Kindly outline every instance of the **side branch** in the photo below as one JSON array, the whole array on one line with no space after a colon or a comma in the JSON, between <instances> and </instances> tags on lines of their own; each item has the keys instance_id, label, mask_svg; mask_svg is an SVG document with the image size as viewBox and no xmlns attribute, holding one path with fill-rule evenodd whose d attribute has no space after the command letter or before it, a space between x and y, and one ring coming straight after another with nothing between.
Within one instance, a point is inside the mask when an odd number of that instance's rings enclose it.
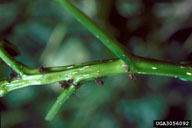
<instances>
[{"instance_id":1,"label":"side branch","mask_svg":"<svg viewBox=\"0 0 192 128\"><path fill-rule=\"evenodd\" d=\"M0 40L0 58L9 66L22 77L24 74L25 76L25 70L30 70L28 67L21 64L15 60L5 51L3 47L3 42L4 44L3 40Z\"/></svg>"},{"instance_id":2,"label":"side branch","mask_svg":"<svg viewBox=\"0 0 192 128\"><path fill-rule=\"evenodd\" d=\"M134 70L134 67L132 62L132 58L134 55L127 51L119 42L109 35L95 23L86 15L80 10L76 7L68 0L57 0L60 4L63 7L70 13L82 24L96 37L108 48L118 57L124 61L131 69L132 70Z\"/></svg>"},{"instance_id":3,"label":"side branch","mask_svg":"<svg viewBox=\"0 0 192 128\"><path fill-rule=\"evenodd\" d=\"M48 113L45 118L47 121L51 121L58 112L62 106L65 101L75 92L76 88L74 85L72 85L67 89L63 90L57 99L55 103L52 107Z\"/></svg>"}]
</instances>

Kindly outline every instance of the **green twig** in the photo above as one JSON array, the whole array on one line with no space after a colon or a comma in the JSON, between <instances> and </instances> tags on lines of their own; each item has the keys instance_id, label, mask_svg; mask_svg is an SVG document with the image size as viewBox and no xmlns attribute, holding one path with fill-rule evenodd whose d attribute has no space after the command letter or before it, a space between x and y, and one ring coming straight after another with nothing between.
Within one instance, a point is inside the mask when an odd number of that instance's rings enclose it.
<instances>
[{"instance_id":1,"label":"green twig","mask_svg":"<svg viewBox=\"0 0 192 128\"><path fill-rule=\"evenodd\" d=\"M122 60L118 59L100 61L92 62L76 65L72 65L60 67L55 67L45 68L45 72L39 72L39 69L31 69L30 75L27 75L22 78L18 80L17 79L7 80L0 81L0 97L1 97L7 93L14 90L32 85L39 85L48 84L65 80L73 79L77 83L83 80L90 80L99 77L121 74L130 73L144 74L148 74L173 77L188 81L192 81L192 69L190 65L167 63L159 61L154 60L150 60L143 58L138 58L138 59L134 61L137 70L128 72L126 71L127 67Z\"/></svg>"},{"instance_id":2,"label":"green twig","mask_svg":"<svg viewBox=\"0 0 192 128\"><path fill-rule=\"evenodd\" d=\"M19 64L16 60L15 60L4 50L3 46L3 42L1 39L0 44L0 57L6 64L7 62L7 66L8 65L20 75L22 75L20 76L24 75L24 71L23 70L24 66Z\"/></svg>"},{"instance_id":3,"label":"green twig","mask_svg":"<svg viewBox=\"0 0 192 128\"><path fill-rule=\"evenodd\" d=\"M5 40L0 40L0 58L11 68L22 78L22 77L26 77L28 75L32 74L34 70L19 62L9 55L5 50L3 46L4 43L7 43L3 41Z\"/></svg>"},{"instance_id":4,"label":"green twig","mask_svg":"<svg viewBox=\"0 0 192 128\"><path fill-rule=\"evenodd\" d=\"M61 81L73 79L74 83L77 83L83 80L89 80L94 79L98 77L113 75L118 74L126 73L125 66L125 65L122 60L117 59L113 59L115 60L108 60L102 61L92 62L76 65L72 65L60 67L55 67L45 68L45 72L39 72L39 69L31 69L30 71L30 75L27 75L20 79L5 80L1 81L0 82L0 97L11 91L32 85L39 85L48 84Z\"/></svg>"},{"instance_id":5,"label":"green twig","mask_svg":"<svg viewBox=\"0 0 192 128\"><path fill-rule=\"evenodd\" d=\"M81 23L91 32L108 48L118 57L124 61L131 69L132 70L134 70L134 67L132 61L132 57L133 55L126 50L125 49L120 43L110 36L96 24L87 16L83 13L68 0L57 0L61 5L62 6L69 12Z\"/></svg>"},{"instance_id":6,"label":"green twig","mask_svg":"<svg viewBox=\"0 0 192 128\"><path fill-rule=\"evenodd\" d=\"M141 74L150 74L154 75L167 76L171 77L178 78L185 81L192 81L192 65L190 64L180 64L168 62L162 61L151 59L141 57L137 57L134 62L135 64L136 69L137 69L136 73Z\"/></svg>"},{"instance_id":7,"label":"green twig","mask_svg":"<svg viewBox=\"0 0 192 128\"><path fill-rule=\"evenodd\" d=\"M64 89L58 97L55 103L52 107L48 113L45 118L46 120L51 121L53 119L60 109L65 101L75 92L76 88L74 85L71 85L68 89Z\"/></svg>"}]
</instances>

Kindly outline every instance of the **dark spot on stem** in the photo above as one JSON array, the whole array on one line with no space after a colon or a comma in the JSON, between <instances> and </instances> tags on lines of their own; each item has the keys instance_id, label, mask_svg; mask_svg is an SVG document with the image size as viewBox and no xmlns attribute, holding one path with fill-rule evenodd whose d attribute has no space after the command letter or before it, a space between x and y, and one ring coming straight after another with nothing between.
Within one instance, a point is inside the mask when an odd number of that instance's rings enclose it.
<instances>
[{"instance_id":1,"label":"dark spot on stem","mask_svg":"<svg viewBox=\"0 0 192 128\"><path fill-rule=\"evenodd\" d=\"M69 85L67 81L62 81L58 83L60 84L62 88L66 89L70 86Z\"/></svg>"},{"instance_id":2,"label":"dark spot on stem","mask_svg":"<svg viewBox=\"0 0 192 128\"><path fill-rule=\"evenodd\" d=\"M73 79L71 79L67 81L69 85L70 84L73 84Z\"/></svg>"},{"instance_id":3,"label":"dark spot on stem","mask_svg":"<svg viewBox=\"0 0 192 128\"><path fill-rule=\"evenodd\" d=\"M128 73L129 72L131 71L129 67L127 66L126 65L125 69Z\"/></svg>"},{"instance_id":4,"label":"dark spot on stem","mask_svg":"<svg viewBox=\"0 0 192 128\"><path fill-rule=\"evenodd\" d=\"M13 79L18 79L18 75L15 71L11 69L10 77L8 78Z\"/></svg>"},{"instance_id":5,"label":"dark spot on stem","mask_svg":"<svg viewBox=\"0 0 192 128\"><path fill-rule=\"evenodd\" d=\"M135 74L127 74L128 77L132 80L136 80L136 78ZM125 65L125 69L128 73L129 72L131 71L130 67L126 66Z\"/></svg>"},{"instance_id":6,"label":"dark spot on stem","mask_svg":"<svg viewBox=\"0 0 192 128\"><path fill-rule=\"evenodd\" d=\"M43 66L39 66L39 72L42 72L40 73L45 72L45 68Z\"/></svg>"},{"instance_id":7,"label":"dark spot on stem","mask_svg":"<svg viewBox=\"0 0 192 128\"><path fill-rule=\"evenodd\" d=\"M73 85L77 87L77 88L81 86L83 84L80 82L77 84L72 83L75 81L72 79L68 79L70 80L65 81L67 80L59 82L59 84L60 84L62 88L66 89L69 88L70 85Z\"/></svg>"},{"instance_id":8,"label":"dark spot on stem","mask_svg":"<svg viewBox=\"0 0 192 128\"><path fill-rule=\"evenodd\" d=\"M77 84L72 84L78 88L83 84L80 82Z\"/></svg>"},{"instance_id":9,"label":"dark spot on stem","mask_svg":"<svg viewBox=\"0 0 192 128\"><path fill-rule=\"evenodd\" d=\"M97 77L96 79L95 77L95 81L99 86L103 86L104 84L104 82L100 79L102 78Z\"/></svg>"},{"instance_id":10,"label":"dark spot on stem","mask_svg":"<svg viewBox=\"0 0 192 128\"><path fill-rule=\"evenodd\" d=\"M127 74L128 77L132 80L136 80L136 78L135 74Z\"/></svg>"},{"instance_id":11,"label":"dark spot on stem","mask_svg":"<svg viewBox=\"0 0 192 128\"><path fill-rule=\"evenodd\" d=\"M65 89L69 88L69 87L72 83L74 86L73 82L73 79L71 79L67 81L62 81L58 83L62 85L60 86Z\"/></svg>"}]
</instances>

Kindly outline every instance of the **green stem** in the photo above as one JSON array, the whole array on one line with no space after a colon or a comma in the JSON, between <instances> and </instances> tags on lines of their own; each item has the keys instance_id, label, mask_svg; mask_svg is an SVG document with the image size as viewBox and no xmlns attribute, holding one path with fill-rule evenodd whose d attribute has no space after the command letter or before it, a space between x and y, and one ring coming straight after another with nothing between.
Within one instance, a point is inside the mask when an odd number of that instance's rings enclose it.
<instances>
[{"instance_id":1,"label":"green stem","mask_svg":"<svg viewBox=\"0 0 192 128\"><path fill-rule=\"evenodd\" d=\"M46 70L46 71L42 73L37 69L31 69L30 75L27 75L23 77L24 78L18 80L14 79L10 81L6 80L0 81L0 95L1 97L7 93L14 90L32 85L39 85L48 84L65 80L68 80L72 78L77 83L83 80L90 80L99 77L101 77L113 75L124 74L128 73L125 69L126 69L126 66L122 60L118 59L113 59L115 60L109 60L92 62L76 65L72 65L61 67L53 67L44 69ZM176 64L154 60L150 60L145 58L138 58L138 59L134 61L135 67L136 65L137 70L131 71L129 73L146 74L158 75L162 76L166 76L178 78L183 80L192 81L192 70L191 66L187 65L180 64Z\"/></svg>"},{"instance_id":2,"label":"green stem","mask_svg":"<svg viewBox=\"0 0 192 128\"><path fill-rule=\"evenodd\" d=\"M73 79L75 83L77 83L83 80L89 80L94 79L98 77L100 77L118 74L126 73L125 66L124 62L119 59L114 59L116 60L109 60L93 62L77 65L72 65L61 67L46 68L45 71L46 72L39 72L39 69L32 69L30 73L30 75L26 75L22 77L22 78L18 80L16 79L12 79L11 81L7 80L0 81L0 96L2 96L9 92L14 90L32 85L39 85L48 84L52 83L66 80Z\"/></svg>"},{"instance_id":3,"label":"green stem","mask_svg":"<svg viewBox=\"0 0 192 128\"><path fill-rule=\"evenodd\" d=\"M57 99L55 103L52 107L48 113L45 118L46 120L51 121L53 119L60 109L65 101L75 92L76 88L74 85L71 85L68 89L64 89L61 93Z\"/></svg>"},{"instance_id":4,"label":"green stem","mask_svg":"<svg viewBox=\"0 0 192 128\"><path fill-rule=\"evenodd\" d=\"M184 64L177 64L168 62L160 61L152 59L145 58L139 57L136 58L138 59L135 59L134 63L137 70L136 73L141 74L149 74L163 76L167 76L181 79L182 80L188 81L192 81L192 65Z\"/></svg>"},{"instance_id":5,"label":"green stem","mask_svg":"<svg viewBox=\"0 0 192 128\"><path fill-rule=\"evenodd\" d=\"M96 24L87 16L83 13L68 0L57 0L61 5L62 6L69 12L92 33L96 37L108 48L117 56L121 59L133 70L134 67L132 63L132 57L133 55L125 50L125 48L117 41L110 36Z\"/></svg>"},{"instance_id":6,"label":"green stem","mask_svg":"<svg viewBox=\"0 0 192 128\"><path fill-rule=\"evenodd\" d=\"M9 55L3 48L3 44L0 40L0 58L6 63L14 70L20 75L22 75L20 76L24 75L24 71L23 70L24 66L20 64Z\"/></svg>"}]
</instances>

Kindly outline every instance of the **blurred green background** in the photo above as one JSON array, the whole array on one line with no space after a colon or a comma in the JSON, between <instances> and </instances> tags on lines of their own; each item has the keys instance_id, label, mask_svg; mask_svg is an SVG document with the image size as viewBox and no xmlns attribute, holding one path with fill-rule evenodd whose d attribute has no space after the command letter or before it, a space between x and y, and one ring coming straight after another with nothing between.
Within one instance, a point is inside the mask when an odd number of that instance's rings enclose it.
<instances>
[{"instance_id":1,"label":"blurred green background","mask_svg":"<svg viewBox=\"0 0 192 128\"><path fill-rule=\"evenodd\" d=\"M137 80L133 81L124 75L119 75L104 78L104 87L99 86L93 81L89 81L79 88L75 93L64 105L60 112L53 121L47 122L43 119L62 89L58 83L50 85L37 86L33 86L17 90L8 94L0 100L1 112L1 124L3 128L149 128L153 127L153 120L164 120L173 119L177 120L192 119L192 83L173 78L145 75L137 75ZM45 67L50 66L59 66L103 59L115 58L115 56L106 48L79 23L54 0L0 0L0 38L4 38L16 45L22 55L16 58L21 62L31 67L35 68L41 65ZM187 61L192 62L192 0L101 0L74 0L73 2L84 12L109 33L135 54L140 56L165 60L174 62L183 61ZM9 77L10 70L6 64L0 64L0 78Z\"/></svg>"}]
</instances>

